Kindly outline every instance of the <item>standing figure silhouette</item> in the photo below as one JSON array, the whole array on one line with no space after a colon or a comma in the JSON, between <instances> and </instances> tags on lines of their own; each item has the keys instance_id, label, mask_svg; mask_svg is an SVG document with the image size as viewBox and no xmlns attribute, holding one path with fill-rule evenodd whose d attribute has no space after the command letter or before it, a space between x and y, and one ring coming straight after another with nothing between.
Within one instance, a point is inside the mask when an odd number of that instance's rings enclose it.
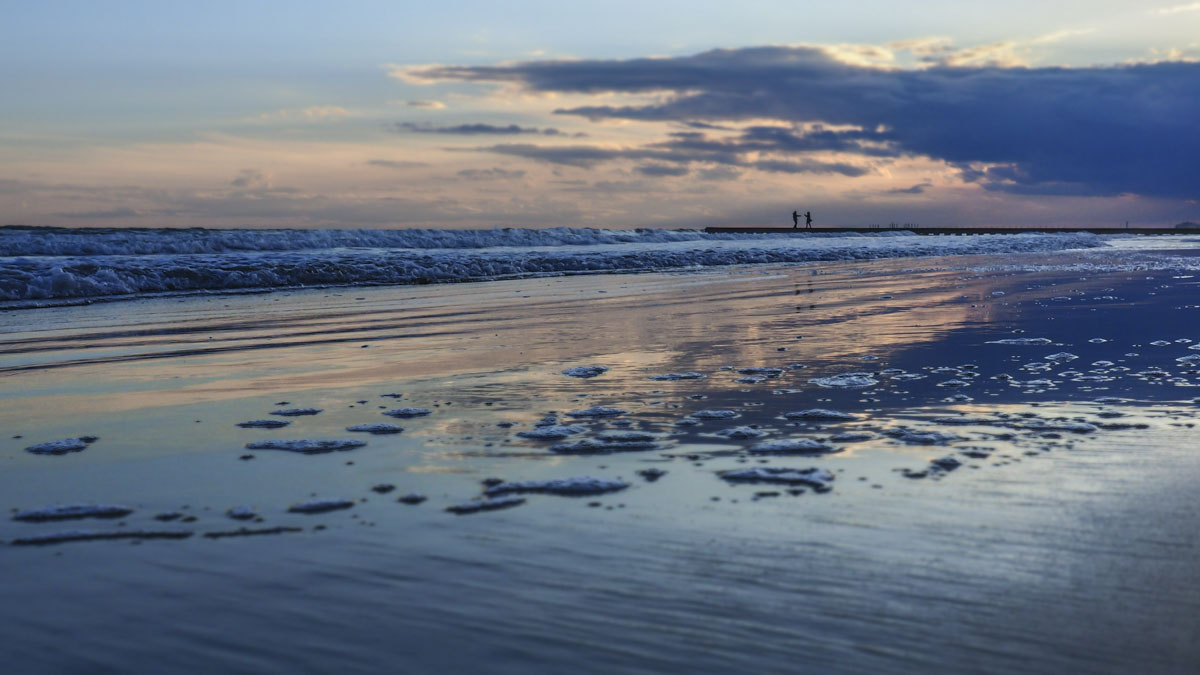
<instances>
[{"instance_id":1,"label":"standing figure silhouette","mask_svg":"<svg viewBox=\"0 0 1200 675\"><path fill-rule=\"evenodd\" d=\"M812 217L811 212L805 212L806 225L806 229L811 229L812 225Z\"/></svg>"},{"instance_id":2,"label":"standing figure silhouette","mask_svg":"<svg viewBox=\"0 0 1200 675\"><path fill-rule=\"evenodd\" d=\"M794 229L798 227L799 217L798 212L794 210L792 214L793 222L793 227Z\"/></svg>"}]
</instances>

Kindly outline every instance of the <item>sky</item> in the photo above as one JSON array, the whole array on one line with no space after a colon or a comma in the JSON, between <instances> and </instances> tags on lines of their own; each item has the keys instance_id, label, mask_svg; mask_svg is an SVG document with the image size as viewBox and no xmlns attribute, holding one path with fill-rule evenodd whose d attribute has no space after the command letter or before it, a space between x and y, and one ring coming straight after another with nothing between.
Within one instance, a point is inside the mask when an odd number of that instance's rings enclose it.
<instances>
[{"instance_id":1,"label":"sky","mask_svg":"<svg viewBox=\"0 0 1200 675\"><path fill-rule=\"evenodd\" d=\"M712 225L791 225L791 211L811 211L818 227L916 223L923 225L1160 226L1200 218L1200 1L1179 0L1056 2L1034 1L686 2L308 2L88 2L0 0L0 224L111 227L700 227Z\"/></svg>"}]
</instances>

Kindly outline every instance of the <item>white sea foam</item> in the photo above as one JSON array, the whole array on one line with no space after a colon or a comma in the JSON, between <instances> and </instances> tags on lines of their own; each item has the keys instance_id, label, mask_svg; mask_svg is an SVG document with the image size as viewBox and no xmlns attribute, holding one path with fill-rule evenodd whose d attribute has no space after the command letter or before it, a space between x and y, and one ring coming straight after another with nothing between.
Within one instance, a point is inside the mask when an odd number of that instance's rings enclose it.
<instances>
[{"instance_id":1,"label":"white sea foam","mask_svg":"<svg viewBox=\"0 0 1200 675\"><path fill-rule=\"evenodd\" d=\"M739 426L716 431L716 435L721 436L725 438L738 440L747 439L759 438L767 434L765 431L748 426Z\"/></svg>"},{"instance_id":2,"label":"white sea foam","mask_svg":"<svg viewBox=\"0 0 1200 675\"><path fill-rule=\"evenodd\" d=\"M938 383L936 386L940 387L949 388L965 387L970 385L969 381L958 379L953 379Z\"/></svg>"},{"instance_id":3,"label":"white sea foam","mask_svg":"<svg viewBox=\"0 0 1200 675\"><path fill-rule=\"evenodd\" d=\"M573 435L585 432L587 430L585 427L576 425L563 425L551 424L549 425L535 427L534 429L517 432L518 437L534 440L558 440Z\"/></svg>"},{"instance_id":4,"label":"white sea foam","mask_svg":"<svg viewBox=\"0 0 1200 675\"><path fill-rule=\"evenodd\" d=\"M403 427L387 423L370 423L368 424L359 424L346 427L346 431L355 432L368 433L378 435L396 434L405 431Z\"/></svg>"},{"instance_id":5,"label":"white sea foam","mask_svg":"<svg viewBox=\"0 0 1200 675\"><path fill-rule=\"evenodd\" d=\"M600 432L596 435L596 439L607 442L652 442L657 440L658 436L648 432L632 430L608 430Z\"/></svg>"},{"instance_id":6,"label":"white sea foam","mask_svg":"<svg viewBox=\"0 0 1200 675\"><path fill-rule=\"evenodd\" d=\"M1050 251L1104 246L1104 239L1090 234L1030 234L927 237L901 232L782 235L714 234L683 230L506 229L476 230L91 230L0 228L0 302L124 296L174 292L223 291L327 285L356 285L445 282L554 274L638 271L732 265L868 259L916 256Z\"/></svg>"},{"instance_id":7,"label":"white sea foam","mask_svg":"<svg viewBox=\"0 0 1200 675\"><path fill-rule=\"evenodd\" d=\"M257 514L252 508L244 506L236 506L226 510L226 515L231 518L238 520L246 520L251 519L257 516Z\"/></svg>"},{"instance_id":8,"label":"white sea foam","mask_svg":"<svg viewBox=\"0 0 1200 675\"><path fill-rule=\"evenodd\" d=\"M783 374L784 368L766 367L746 367L735 370L740 374L756 376L760 376L766 378L776 378Z\"/></svg>"},{"instance_id":9,"label":"white sea foam","mask_svg":"<svg viewBox=\"0 0 1200 675\"><path fill-rule=\"evenodd\" d=\"M567 413L568 416L575 417L612 417L627 414L628 411L619 408L602 406L594 406L589 408L571 411Z\"/></svg>"},{"instance_id":10,"label":"white sea foam","mask_svg":"<svg viewBox=\"0 0 1200 675\"><path fill-rule=\"evenodd\" d=\"M126 539L140 540L155 539L184 539L194 535L191 531L130 530L103 531L84 530L70 530L64 531L23 537L12 540L12 545L31 545L35 546L84 541Z\"/></svg>"},{"instance_id":11,"label":"white sea foam","mask_svg":"<svg viewBox=\"0 0 1200 675\"><path fill-rule=\"evenodd\" d=\"M797 439L779 439L761 442L749 448L750 452L769 454L788 454L817 455L838 452L841 451L817 440L805 438Z\"/></svg>"},{"instance_id":12,"label":"white sea foam","mask_svg":"<svg viewBox=\"0 0 1200 675\"><path fill-rule=\"evenodd\" d=\"M45 521L86 518L90 517L101 518L115 518L124 516L133 512L132 508L120 505L68 504L19 511L13 515L13 520L28 521Z\"/></svg>"},{"instance_id":13,"label":"white sea foam","mask_svg":"<svg viewBox=\"0 0 1200 675\"><path fill-rule=\"evenodd\" d=\"M272 450L285 451L306 454L320 454L338 451L347 451L365 446L366 442L354 439L296 439L284 440L280 439L253 442L245 445L248 450Z\"/></svg>"},{"instance_id":14,"label":"white sea foam","mask_svg":"<svg viewBox=\"0 0 1200 675\"><path fill-rule=\"evenodd\" d=\"M566 369L562 371L562 374L572 377L580 378L584 379L596 377L607 372L608 368L604 366L595 365L591 366L580 366Z\"/></svg>"},{"instance_id":15,"label":"white sea foam","mask_svg":"<svg viewBox=\"0 0 1200 675\"><path fill-rule=\"evenodd\" d=\"M874 434L867 432L855 432L849 431L837 434L830 437L831 441L844 443L851 442L859 442L869 440L874 438Z\"/></svg>"},{"instance_id":16,"label":"white sea foam","mask_svg":"<svg viewBox=\"0 0 1200 675\"><path fill-rule=\"evenodd\" d=\"M931 460L930 464L934 469L942 471L952 471L961 466L962 462L956 458L950 456L947 456Z\"/></svg>"},{"instance_id":17,"label":"white sea foam","mask_svg":"<svg viewBox=\"0 0 1200 675\"><path fill-rule=\"evenodd\" d=\"M886 430L881 433L885 435L907 444L916 445L942 445L963 439L959 436L931 430L919 431L901 427Z\"/></svg>"},{"instance_id":18,"label":"white sea foam","mask_svg":"<svg viewBox=\"0 0 1200 675\"><path fill-rule=\"evenodd\" d=\"M809 382L825 388L864 388L876 385L879 382L870 373L862 372L849 372L830 376L810 379Z\"/></svg>"},{"instance_id":19,"label":"white sea foam","mask_svg":"<svg viewBox=\"0 0 1200 675\"><path fill-rule=\"evenodd\" d=\"M261 419L238 423L236 426L244 428L269 428L267 429L280 428L288 425L292 422L285 420Z\"/></svg>"},{"instance_id":20,"label":"white sea foam","mask_svg":"<svg viewBox=\"0 0 1200 675\"><path fill-rule=\"evenodd\" d=\"M338 499L318 499L294 504L287 510L291 513L315 514L350 508L354 506L355 502L349 499Z\"/></svg>"},{"instance_id":21,"label":"white sea foam","mask_svg":"<svg viewBox=\"0 0 1200 675\"><path fill-rule=\"evenodd\" d=\"M784 418L791 419L822 420L855 420L859 417L853 414L844 412L818 408L808 410L789 412L784 414Z\"/></svg>"},{"instance_id":22,"label":"white sea foam","mask_svg":"<svg viewBox=\"0 0 1200 675\"><path fill-rule=\"evenodd\" d=\"M667 473L666 471L655 467L648 468L636 471L637 474L643 477L646 481L651 482L656 481Z\"/></svg>"},{"instance_id":23,"label":"white sea foam","mask_svg":"<svg viewBox=\"0 0 1200 675\"><path fill-rule=\"evenodd\" d=\"M396 418L408 418L424 416L431 414L431 410L423 408L418 408L407 407L388 410L380 414Z\"/></svg>"},{"instance_id":24,"label":"white sea foam","mask_svg":"<svg viewBox=\"0 0 1200 675\"><path fill-rule=\"evenodd\" d=\"M550 447L550 451L559 454L575 454L579 455L598 454L606 454L620 452L640 451L657 449L657 443L647 440L608 440L588 438L584 438L573 442L556 444Z\"/></svg>"},{"instance_id":25,"label":"white sea foam","mask_svg":"<svg viewBox=\"0 0 1200 675\"><path fill-rule=\"evenodd\" d=\"M691 413L690 416L695 419L730 419L738 417L738 413L732 410L724 409L703 409Z\"/></svg>"},{"instance_id":26,"label":"white sea foam","mask_svg":"<svg viewBox=\"0 0 1200 675\"><path fill-rule=\"evenodd\" d=\"M1083 422L1061 421L1034 419L1030 419L1013 423L1009 426L1020 429L1042 431L1063 431L1081 434L1091 433L1097 431L1098 427L1090 423Z\"/></svg>"},{"instance_id":27,"label":"white sea foam","mask_svg":"<svg viewBox=\"0 0 1200 675\"><path fill-rule=\"evenodd\" d=\"M479 512L503 509L513 507L525 503L525 498L514 496L504 496L490 499L481 499L450 506L446 507L446 511L459 515L471 514Z\"/></svg>"},{"instance_id":28,"label":"white sea foam","mask_svg":"<svg viewBox=\"0 0 1200 675\"><path fill-rule=\"evenodd\" d=\"M570 496L593 495L622 490L629 487L629 483L622 481L597 478L588 476L537 481L511 482L505 482L490 486L486 489L485 494L489 496L513 493L545 493Z\"/></svg>"},{"instance_id":29,"label":"white sea foam","mask_svg":"<svg viewBox=\"0 0 1200 675\"><path fill-rule=\"evenodd\" d=\"M25 447L26 451L35 454L60 455L84 450L92 443L99 439L93 436L81 436L40 443Z\"/></svg>"},{"instance_id":30,"label":"white sea foam","mask_svg":"<svg viewBox=\"0 0 1200 675\"><path fill-rule=\"evenodd\" d=\"M774 482L790 484L805 484L821 490L829 489L834 479L834 475L823 469L815 468L799 469L779 467L754 467L720 472L718 475L725 480L736 482Z\"/></svg>"},{"instance_id":31,"label":"white sea foam","mask_svg":"<svg viewBox=\"0 0 1200 675\"><path fill-rule=\"evenodd\" d=\"M981 417L980 416L947 416L935 418L932 421L939 424L948 425L993 425L998 422L993 419Z\"/></svg>"},{"instance_id":32,"label":"white sea foam","mask_svg":"<svg viewBox=\"0 0 1200 675\"><path fill-rule=\"evenodd\" d=\"M707 377L707 376L701 373L693 371L682 373L670 373L650 376L648 379L656 381L675 381L682 380L703 379Z\"/></svg>"},{"instance_id":33,"label":"white sea foam","mask_svg":"<svg viewBox=\"0 0 1200 675\"><path fill-rule=\"evenodd\" d=\"M987 344L1013 345L1022 346L1030 346L1047 345L1052 344L1052 340L1045 338L1008 338L988 341Z\"/></svg>"}]
</instances>

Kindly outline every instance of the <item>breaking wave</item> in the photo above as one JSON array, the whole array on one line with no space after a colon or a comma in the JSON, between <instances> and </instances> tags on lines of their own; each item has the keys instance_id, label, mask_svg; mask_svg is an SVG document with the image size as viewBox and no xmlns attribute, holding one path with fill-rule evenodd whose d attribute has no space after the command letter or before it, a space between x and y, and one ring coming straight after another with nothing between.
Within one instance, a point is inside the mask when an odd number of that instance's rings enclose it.
<instances>
[{"instance_id":1,"label":"breaking wave","mask_svg":"<svg viewBox=\"0 0 1200 675\"><path fill-rule=\"evenodd\" d=\"M645 271L734 265L839 261L919 256L1042 252L1104 246L1102 237L1090 234L1028 234L933 237L893 231L867 234L815 233L784 235L710 234L693 230L516 229L468 230L155 230L29 228L1 228L0 233L0 299L6 307L52 304L69 299L104 299L162 293L264 290L313 286L434 283L489 280L525 276Z\"/></svg>"}]
</instances>

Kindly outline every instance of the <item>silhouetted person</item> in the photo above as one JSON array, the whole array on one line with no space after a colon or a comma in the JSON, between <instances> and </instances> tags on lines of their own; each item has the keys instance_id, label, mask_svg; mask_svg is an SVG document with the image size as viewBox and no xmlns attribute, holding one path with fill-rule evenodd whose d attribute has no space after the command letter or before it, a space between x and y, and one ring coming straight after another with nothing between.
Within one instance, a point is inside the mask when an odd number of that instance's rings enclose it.
<instances>
[{"instance_id":1,"label":"silhouetted person","mask_svg":"<svg viewBox=\"0 0 1200 675\"><path fill-rule=\"evenodd\" d=\"M792 215L793 221L793 227L794 229L798 227L799 217L799 216L798 212L794 210Z\"/></svg>"},{"instance_id":2,"label":"silhouetted person","mask_svg":"<svg viewBox=\"0 0 1200 675\"><path fill-rule=\"evenodd\" d=\"M811 212L805 212L806 225L806 229L811 229L812 225L812 219Z\"/></svg>"}]
</instances>

